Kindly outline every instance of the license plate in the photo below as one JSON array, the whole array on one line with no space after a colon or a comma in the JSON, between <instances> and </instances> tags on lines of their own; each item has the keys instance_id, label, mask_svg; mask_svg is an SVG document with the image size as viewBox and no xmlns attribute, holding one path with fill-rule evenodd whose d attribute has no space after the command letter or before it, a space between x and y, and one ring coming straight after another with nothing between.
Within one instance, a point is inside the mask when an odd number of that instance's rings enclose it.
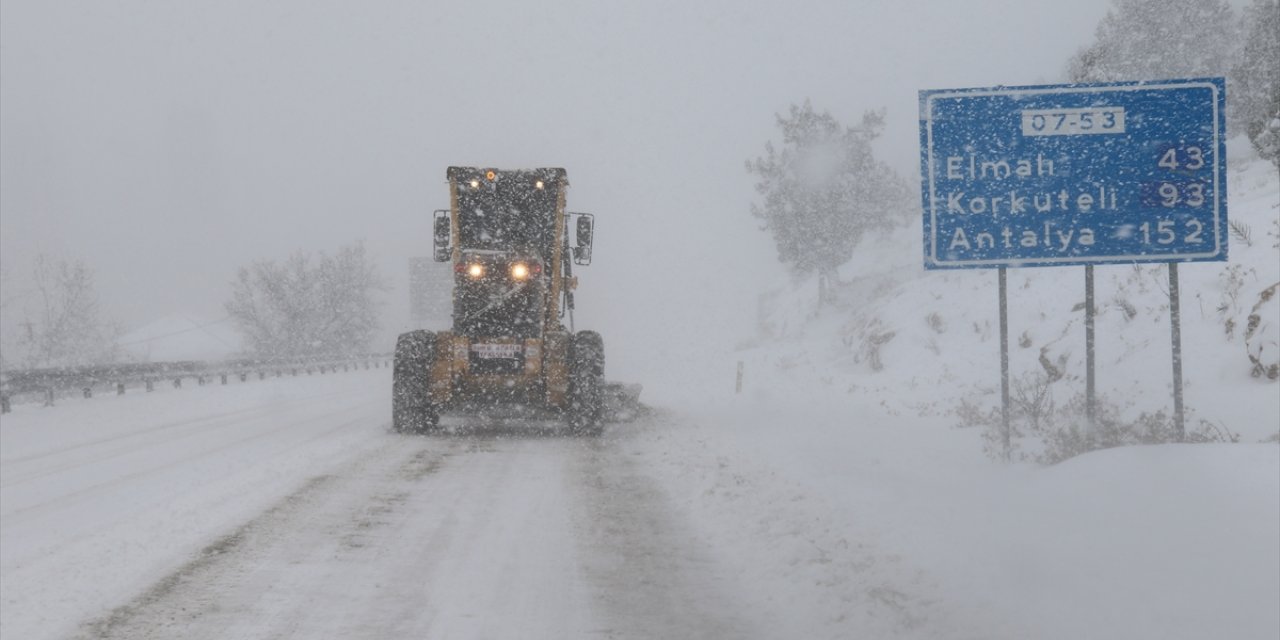
<instances>
[{"instance_id":1,"label":"license plate","mask_svg":"<svg viewBox=\"0 0 1280 640\"><path fill-rule=\"evenodd\" d=\"M497 358L510 359L519 357L523 350L523 345L517 344L494 344L485 343L481 344L473 344L471 347L472 352L479 358L484 359L490 359Z\"/></svg>"}]
</instances>

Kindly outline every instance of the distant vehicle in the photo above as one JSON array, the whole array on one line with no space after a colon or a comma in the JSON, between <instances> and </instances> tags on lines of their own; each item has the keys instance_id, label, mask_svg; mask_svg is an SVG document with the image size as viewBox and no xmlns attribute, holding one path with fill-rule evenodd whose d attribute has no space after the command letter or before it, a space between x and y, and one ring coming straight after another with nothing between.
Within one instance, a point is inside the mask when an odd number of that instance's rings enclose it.
<instances>
[{"instance_id":1,"label":"distant vehicle","mask_svg":"<svg viewBox=\"0 0 1280 640\"><path fill-rule=\"evenodd\" d=\"M516 170L464 167L447 168L451 208L435 212L433 228L434 260L453 264L453 306L451 331L413 330L400 335L396 345L393 378L393 429L398 432L431 432L439 429L440 413L485 414L502 407L516 407L564 419L573 433L594 436L602 431L608 397L629 397L633 402L639 388L606 387L604 376L605 357L602 336L594 331L572 331L573 290L577 283L571 267L590 264L594 218L591 214L565 212L566 170L559 168ZM561 323L567 314L571 326Z\"/></svg>"}]
</instances>

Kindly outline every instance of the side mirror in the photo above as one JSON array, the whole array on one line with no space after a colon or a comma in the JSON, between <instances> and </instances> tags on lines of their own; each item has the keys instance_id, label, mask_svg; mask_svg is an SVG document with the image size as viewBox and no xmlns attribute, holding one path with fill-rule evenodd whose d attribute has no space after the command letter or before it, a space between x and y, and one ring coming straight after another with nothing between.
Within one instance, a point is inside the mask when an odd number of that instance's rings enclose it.
<instances>
[{"instance_id":1,"label":"side mirror","mask_svg":"<svg viewBox=\"0 0 1280 640\"><path fill-rule=\"evenodd\" d=\"M573 250L573 255L575 264L584 265L590 265L592 257L593 223L593 216L590 214L579 214L576 221L576 244Z\"/></svg>"},{"instance_id":2,"label":"side mirror","mask_svg":"<svg viewBox=\"0 0 1280 640\"><path fill-rule=\"evenodd\" d=\"M451 242L451 231L450 212L446 210L438 210L434 212L433 235L433 259L438 262L446 262L450 260L452 251Z\"/></svg>"}]
</instances>

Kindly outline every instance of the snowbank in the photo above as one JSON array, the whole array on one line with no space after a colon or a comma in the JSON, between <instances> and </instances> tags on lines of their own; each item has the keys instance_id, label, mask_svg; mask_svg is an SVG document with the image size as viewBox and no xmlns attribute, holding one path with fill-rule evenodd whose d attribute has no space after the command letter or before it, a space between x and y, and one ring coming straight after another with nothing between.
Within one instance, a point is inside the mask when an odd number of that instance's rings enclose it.
<instances>
[{"instance_id":1,"label":"snowbank","mask_svg":"<svg viewBox=\"0 0 1280 640\"><path fill-rule=\"evenodd\" d=\"M1000 390L996 274L992 271L929 272L920 267L919 230L913 227L867 245L842 270L838 304L818 312L815 286L785 287L762 297L762 336L731 356L744 362L744 391L734 396L723 358L659 387L647 399L670 408L666 424L644 428L635 451L666 471L667 488L710 539L729 541L721 553L755 559L743 568L742 582L756 586L759 604L789 622L798 637L1280 638L1280 449L1273 440L1280 422L1280 382L1254 376L1248 350L1280 330L1280 296L1259 302L1261 294L1280 280L1280 182L1273 166L1255 159L1233 140L1229 200L1233 231L1230 263L1184 264L1181 273L1185 389L1189 429L1207 422L1222 433L1238 434L1241 443L1128 447L1090 453L1051 467L994 462L984 454L980 428L963 429L955 410L964 402L987 412L999 406ZM1172 408L1167 269L1157 265L1096 267L1098 390L1109 409L1126 420ZM1010 270L1011 375L1027 385L1053 366L1063 374L1049 389L1059 406L1084 392L1083 268ZM1244 340L1250 314L1260 316L1252 347ZM1272 342L1261 353L1277 356Z\"/></svg>"}]
</instances>

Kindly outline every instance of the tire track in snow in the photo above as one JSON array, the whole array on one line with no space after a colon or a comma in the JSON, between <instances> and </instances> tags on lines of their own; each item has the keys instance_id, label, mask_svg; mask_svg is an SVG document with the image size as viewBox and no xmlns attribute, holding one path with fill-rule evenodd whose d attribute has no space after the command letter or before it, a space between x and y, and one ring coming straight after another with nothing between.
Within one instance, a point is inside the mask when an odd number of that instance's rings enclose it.
<instances>
[{"instance_id":1,"label":"tire track in snow","mask_svg":"<svg viewBox=\"0 0 1280 640\"><path fill-rule=\"evenodd\" d=\"M245 639L383 637L475 638L553 638L778 637L739 597L730 577L668 505L668 498L643 467L625 457L613 435L597 441L555 437L545 432L485 427L479 433L422 438L388 435L388 442L340 469L308 482L307 486L223 537L130 602L80 628L85 640L236 637Z\"/></svg>"},{"instance_id":2,"label":"tire track in snow","mask_svg":"<svg viewBox=\"0 0 1280 640\"><path fill-rule=\"evenodd\" d=\"M671 508L670 499L648 469L626 450L623 436L614 434L602 441L590 442L576 462L581 482L578 519L591 553L587 553L585 571L595 585L594 603L605 612L610 625L602 634L609 638L787 638L741 596L732 576L711 552L714 542L700 538L692 527Z\"/></svg>"},{"instance_id":3,"label":"tire track in snow","mask_svg":"<svg viewBox=\"0 0 1280 640\"><path fill-rule=\"evenodd\" d=\"M193 559L163 578L129 602L114 609L106 616L83 625L83 632L79 637L96 639L160 637L165 638L185 635L181 618L171 613L166 616L154 616L155 609L163 609L166 603L179 599L195 585L211 582L209 574L219 572L224 565L231 564L254 552L249 548L254 538L270 532L319 499L320 494L333 489L340 481L341 472L312 477L300 488L259 515L201 549ZM368 452L350 466L358 468L377 458L386 458L403 444L391 440L387 445ZM419 451L410 458L409 464L419 464L425 457L425 451Z\"/></svg>"}]
</instances>

